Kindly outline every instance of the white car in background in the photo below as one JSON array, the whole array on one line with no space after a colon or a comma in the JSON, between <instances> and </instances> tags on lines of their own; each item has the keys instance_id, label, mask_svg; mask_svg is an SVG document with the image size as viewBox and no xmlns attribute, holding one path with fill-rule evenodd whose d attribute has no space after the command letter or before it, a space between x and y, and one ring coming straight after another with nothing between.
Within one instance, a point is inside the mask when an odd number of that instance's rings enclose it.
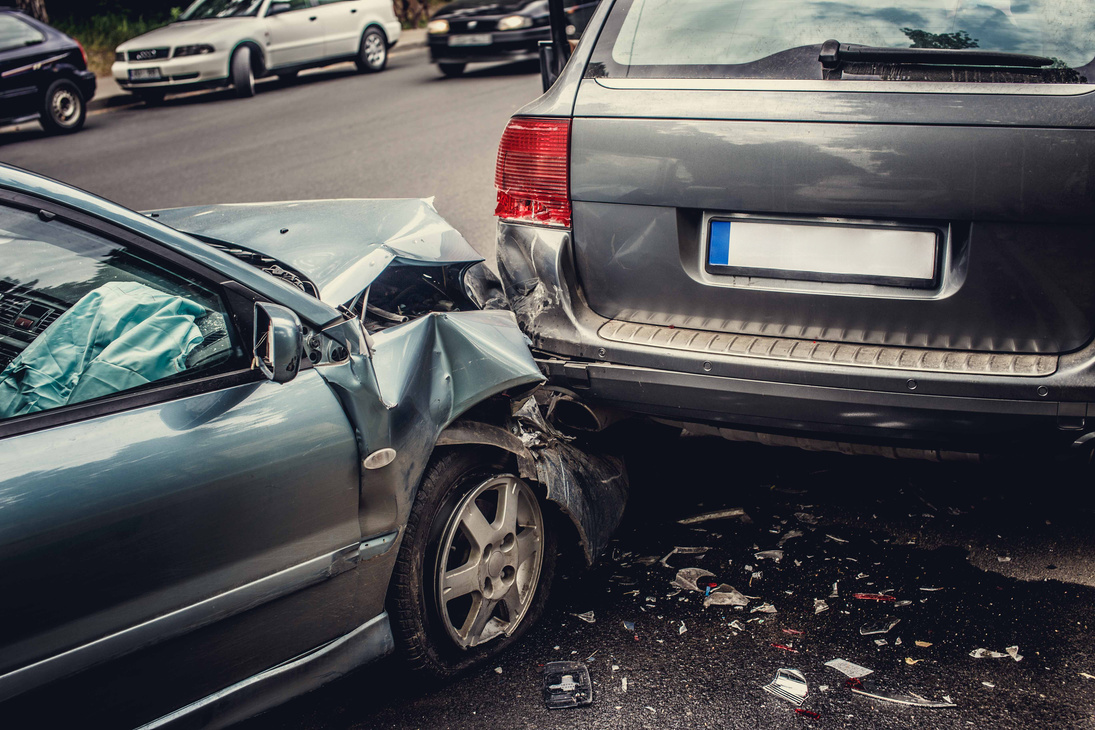
<instances>
[{"instance_id":1,"label":"white car in background","mask_svg":"<svg viewBox=\"0 0 1095 730\"><path fill-rule=\"evenodd\" d=\"M112 73L119 86L151 102L161 100L167 92L207 87L232 86L239 97L253 96L256 77L272 75L289 79L302 69L353 60L361 72L377 72L385 69L389 50L400 38L401 26L395 16L391 0L196 0L175 22L121 44L116 50Z\"/></svg>"}]
</instances>

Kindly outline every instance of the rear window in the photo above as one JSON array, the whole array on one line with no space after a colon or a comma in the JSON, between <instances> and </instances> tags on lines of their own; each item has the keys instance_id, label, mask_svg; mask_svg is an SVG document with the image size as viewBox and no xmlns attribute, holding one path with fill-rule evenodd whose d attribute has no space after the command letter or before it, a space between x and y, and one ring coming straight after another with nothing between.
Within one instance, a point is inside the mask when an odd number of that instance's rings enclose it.
<instances>
[{"instance_id":1,"label":"rear window","mask_svg":"<svg viewBox=\"0 0 1095 730\"><path fill-rule=\"evenodd\" d=\"M1087 83L1095 56L1095 2L1071 0L914 0L891 5L871 0L617 0L599 40L586 75L594 77L677 78L758 78L803 79L843 78L897 80ZM931 55L917 55L915 62L847 62L826 70L818 60L823 42L836 39L843 47L950 49L1014 53L1045 57L1043 68L1021 68L1006 61L975 66Z\"/></svg>"}]
</instances>

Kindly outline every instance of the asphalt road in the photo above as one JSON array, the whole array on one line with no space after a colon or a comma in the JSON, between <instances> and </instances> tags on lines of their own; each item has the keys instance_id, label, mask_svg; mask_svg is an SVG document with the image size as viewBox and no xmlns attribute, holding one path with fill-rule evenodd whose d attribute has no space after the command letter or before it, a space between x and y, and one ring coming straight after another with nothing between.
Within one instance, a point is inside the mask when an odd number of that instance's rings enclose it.
<instances>
[{"instance_id":1,"label":"asphalt road","mask_svg":"<svg viewBox=\"0 0 1095 730\"><path fill-rule=\"evenodd\" d=\"M541 92L536 65L518 64L472 67L464 78L446 79L429 63L425 49L393 54L384 73L359 76L349 64L306 74L287 86L278 80L259 83L255 98L238 100L224 90L168 99L160 108L138 106L92 113L83 132L67 137L47 137L36 123L0 132L0 161L43 173L138 210L218 203L361 197L436 197L435 207L479 250L492 258L494 241L494 167L499 139L509 116Z\"/></svg>"}]
</instances>

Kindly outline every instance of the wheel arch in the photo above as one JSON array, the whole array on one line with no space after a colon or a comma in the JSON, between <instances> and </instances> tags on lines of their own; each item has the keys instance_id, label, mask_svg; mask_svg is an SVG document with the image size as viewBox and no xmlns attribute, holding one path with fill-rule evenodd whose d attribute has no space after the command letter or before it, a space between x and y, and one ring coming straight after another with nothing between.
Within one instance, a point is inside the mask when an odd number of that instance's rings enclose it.
<instances>
[{"instance_id":1,"label":"wheel arch","mask_svg":"<svg viewBox=\"0 0 1095 730\"><path fill-rule=\"evenodd\" d=\"M376 28L380 32L384 39L386 45L390 48L391 46L391 42L386 31L381 23L375 20L370 20L362 29L359 41L359 53L365 35L370 28Z\"/></svg>"},{"instance_id":2,"label":"wheel arch","mask_svg":"<svg viewBox=\"0 0 1095 730\"><path fill-rule=\"evenodd\" d=\"M229 55L227 73L227 77L231 79L232 71L232 63L238 50L242 47L247 47L251 50L252 56L251 62L256 78L263 76L267 73L268 69L266 57L261 45L256 41L252 39L245 39L236 43Z\"/></svg>"}]
</instances>

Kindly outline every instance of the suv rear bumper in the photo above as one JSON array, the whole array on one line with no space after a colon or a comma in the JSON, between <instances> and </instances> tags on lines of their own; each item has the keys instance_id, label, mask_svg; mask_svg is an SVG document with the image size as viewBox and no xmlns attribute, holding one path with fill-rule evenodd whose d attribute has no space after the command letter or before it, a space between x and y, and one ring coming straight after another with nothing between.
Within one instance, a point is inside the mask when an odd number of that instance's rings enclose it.
<instances>
[{"instance_id":1,"label":"suv rear bumper","mask_svg":"<svg viewBox=\"0 0 1095 730\"><path fill-rule=\"evenodd\" d=\"M1095 345L1059 358L1055 372L1037 377L780 360L677 349L604 339L599 333L608 320L591 311L581 295L570 250L570 230L499 222L498 261L503 284L521 326L530 337L551 382L574 390L587 400L661 418L800 437L980 453L1065 449L1095 430Z\"/></svg>"}]
</instances>

